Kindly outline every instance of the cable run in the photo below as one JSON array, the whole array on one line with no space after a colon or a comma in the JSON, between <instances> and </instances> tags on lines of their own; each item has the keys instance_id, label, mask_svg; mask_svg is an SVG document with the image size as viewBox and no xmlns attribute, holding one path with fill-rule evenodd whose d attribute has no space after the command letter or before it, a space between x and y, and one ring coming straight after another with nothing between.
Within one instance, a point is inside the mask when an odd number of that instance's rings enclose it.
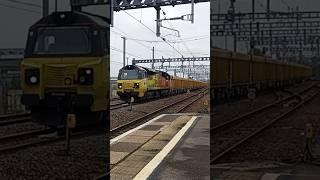
<instances>
[{"instance_id":1,"label":"cable run","mask_svg":"<svg viewBox=\"0 0 320 180\"><path fill-rule=\"evenodd\" d=\"M126 54L133 56L138 58L143 59L143 58L139 56L132 53L126 51ZM124 52L120 49L114 47L110 47L110 49L115 51L123 53Z\"/></svg>"},{"instance_id":2,"label":"cable run","mask_svg":"<svg viewBox=\"0 0 320 180\"><path fill-rule=\"evenodd\" d=\"M43 8L42 7L41 5L28 2L26 2L15 0L5 0L7 1L19 4L30 6L39 8Z\"/></svg>"},{"instance_id":3,"label":"cable run","mask_svg":"<svg viewBox=\"0 0 320 180\"><path fill-rule=\"evenodd\" d=\"M5 4L1 3L0 2L0 6L14 9L23 11L37 14L41 14L41 12L28 9L17 7Z\"/></svg>"},{"instance_id":4,"label":"cable run","mask_svg":"<svg viewBox=\"0 0 320 180\"><path fill-rule=\"evenodd\" d=\"M151 47L148 46L138 41L140 40L136 39L127 37L129 36L128 34L124 32L120 29L116 27L113 27L117 29L121 32L121 33L111 30L113 32L121 36L125 36L127 40L132 40L136 43L142 46L151 51L152 51ZM157 41L149 41L150 43L155 42ZM163 53L169 56L172 56L166 53ZM160 51L155 49L155 51L161 52ZM161 43L164 41L158 41L156 42L161 42ZM145 42L147 42L146 40ZM122 33L124 34L121 34Z\"/></svg>"},{"instance_id":5,"label":"cable run","mask_svg":"<svg viewBox=\"0 0 320 180\"><path fill-rule=\"evenodd\" d=\"M193 56L194 56L194 55L185 42L182 42L185 47L189 53ZM172 29L176 29L175 28L169 20L168 22L169 24ZM166 15L166 13L162 10L164 17L167 18ZM179 35L179 39L182 40L180 36Z\"/></svg>"},{"instance_id":6,"label":"cable run","mask_svg":"<svg viewBox=\"0 0 320 180\"><path fill-rule=\"evenodd\" d=\"M145 27L149 30L155 34L157 33L155 32L150 28L136 18L130 14L125 11L124 10L125 13L134 19ZM182 56L183 56L183 54L179 52L176 48L169 43L168 43L164 37L159 37L165 42L178 53Z\"/></svg>"}]
</instances>

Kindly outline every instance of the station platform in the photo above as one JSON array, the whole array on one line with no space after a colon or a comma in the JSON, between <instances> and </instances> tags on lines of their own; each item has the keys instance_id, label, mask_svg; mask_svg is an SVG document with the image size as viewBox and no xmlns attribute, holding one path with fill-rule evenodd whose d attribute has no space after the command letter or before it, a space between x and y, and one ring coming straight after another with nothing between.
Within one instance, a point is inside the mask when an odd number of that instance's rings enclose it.
<instances>
[{"instance_id":1,"label":"station platform","mask_svg":"<svg viewBox=\"0 0 320 180\"><path fill-rule=\"evenodd\" d=\"M111 179L134 179L138 180L145 179L210 179L210 133L209 115L195 114L163 114L134 129L127 132L111 140L110 149L110 158L111 168L110 175Z\"/></svg>"}]
</instances>

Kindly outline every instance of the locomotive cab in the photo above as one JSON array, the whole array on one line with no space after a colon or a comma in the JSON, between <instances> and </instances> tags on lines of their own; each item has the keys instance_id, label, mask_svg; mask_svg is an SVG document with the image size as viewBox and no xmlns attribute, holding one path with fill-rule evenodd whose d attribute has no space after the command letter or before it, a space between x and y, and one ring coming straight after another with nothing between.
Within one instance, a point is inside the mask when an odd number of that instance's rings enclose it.
<instances>
[{"instance_id":1,"label":"locomotive cab","mask_svg":"<svg viewBox=\"0 0 320 180\"><path fill-rule=\"evenodd\" d=\"M149 76L146 70L137 66L128 65L128 66L123 67L119 72L117 84L117 93L119 97L123 100L127 101L131 98L129 97L134 97L136 100L145 96L146 88L145 88L147 80L147 79L151 77L152 76Z\"/></svg>"},{"instance_id":2,"label":"locomotive cab","mask_svg":"<svg viewBox=\"0 0 320 180\"><path fill-rule=\"evenodd\" d=\"M106 98L110 92L107 86L107 80L109 77L109 49L108 44L109 28L109 24L99 17L80 12L70 12L55 12L48 16L41 19L29 28L28 39L25 53L25 57L21 65L22 74L21 79L23 93L22 98L22 103L31 110L32 119L42 124L55 127L64 126L67 114L72 113L76 114L78 125L85 125L94 123L100 121L107 125L105 117L108 103Z\"/></svg>"}]
</instances>

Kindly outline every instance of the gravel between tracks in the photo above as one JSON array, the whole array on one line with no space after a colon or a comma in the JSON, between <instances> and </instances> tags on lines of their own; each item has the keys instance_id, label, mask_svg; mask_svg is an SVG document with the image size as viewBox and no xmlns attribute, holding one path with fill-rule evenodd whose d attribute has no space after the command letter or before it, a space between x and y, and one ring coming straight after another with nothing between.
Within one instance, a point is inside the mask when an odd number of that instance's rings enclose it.
<instances>
[{"instance_id":1,"label":"gravel between tracks","mask_svg":"<svg viewBox=\"0 0 320 180\"><path fill-rule=\"evenodd\" d=\"M193 95L198 93L200 91L193 91L193 92L181 94L174 96L167 97L162 99L152 101L141 104L134 105L132 111L129 111L130 107L127 107L119 109L114 110L110 112L110 116L111 124L110 122L111 129L112 129L128 122L137 118L152 112L156 110L171 104L184 98L189 97ZM174 111L176 107L174 107L170 109L172 110L167 110L163 113L168 113Z\"/></svg>"},{"instance_id":2,"label":"gravel between tracks","mask_svg":"<svg viewBox=\"0 0 320 180\"><path fill-rule=\"evenodd\" d=\"M182 113L198 113L209 114L209 108L210 104L209 106L210 99L209 95L206 95L204 96L200 99L195 102L191 105L182 111Z\"/></svg>"},{"instance_id":3,"label":"gravel between tracks","mask_svg":"<svg viewBox=\"0 0 320 180\"><path fill-rule=\"evenodd\" d=\"M211 125L212 127L236 117L247 112L251 111L263 106L271 103L278 99L276 93L268 92L270 93L257 93L257 96L252 106L250 102L247 98L237 100L227 103L217 105L213 104L213 107L211 111ZM286 89L293 92L296 92L303 89L305 87L309 86L313 82L306 82L306 83L291 87L287 88ZM280 91L276 91L279 93L284 97L288 97L290 95L288 92Z\"/></svg>"},{"instance_id":4,"label":"gravel between tracks","mask_svg":"<svg viewBox=\"0 0 320 180\"><path fill-rule=\"evenodd\" d=\"M65 145L63 141L48 144L29 148L12 153L0 154L0 179L62 179L92 179L97 176L106 172L108 160L109 152L107 148L107 143L105 135L96 135L94 136L78 138L71 141L71 152L69 156L63 155L64 145ZM173 96L133 106L133 111L128 111L128 108L123 108L111 111L111 128L115 127L160 108L197 93L198 92L189 92L191 93Z\"/></svg>"},{"instance_id":5,"label":"gravel between tracks","mask_svg":"<svg viewBox=\"0 0 320 180\"><path fill-rule=\"evenodd\" d=\"M261 161L272 161L288 163L292 163L301 162L303 159L305 145L305 141L304 130L305 123L312 123L317 130L319 131L320 124L318 118L320 115L320 94L315 99L290 115L290 116L281 120L266 130L258 136L242 145L238 148L230 153L227 157L220 160L226 163L230 162Z\"/></svg>"},{"instance_id":6,"label":"gravel between tracks","mask_svg":"<svg viewBox=\"0 0 320 180\"><path fill-rule=\"evenodd\" d=\"M0 157L0 179L24 179L28 180L39 179L92 179L98 175L106 172L109 153L107 149L105 135L97 135L71 140L71 151L69 156L65 156L63 152L64 148L64 142L57 142L30 148L13 153L1 154Z\"/></svg>"},{"instance_id":7,"label":"gravel between tracks","mask_svg":"<svg viewBox=\"0 0 320 180\"><path fill-rule=\"evenodd\" d=\"M305 144L304 129L305 123L310 122L314 125L317 130L319 130L320 124L317 120L320 114L320 96L318 95L315 99L310 102L306 104L301 108L294 112L289 116L279 121L263 132L258 136L241 145L226 156L222 158L219 162L224 163L247 162L257 162L270 161L288 163L293 163L300 162L303 158Z\"/></svg>"},{"instance_id":8,"label":"gravel between tracks","mask_svg":"<svg viewBox=\"0 0 320 180\"><path fill-rule=\"evenodd\" d=\"M24 122L26 123L11 124L13 125L0 126L0 136L3 136L18 133L34 130L38 130L46 127L43 126L32 122Z\"/></svg>"}]
</instances>

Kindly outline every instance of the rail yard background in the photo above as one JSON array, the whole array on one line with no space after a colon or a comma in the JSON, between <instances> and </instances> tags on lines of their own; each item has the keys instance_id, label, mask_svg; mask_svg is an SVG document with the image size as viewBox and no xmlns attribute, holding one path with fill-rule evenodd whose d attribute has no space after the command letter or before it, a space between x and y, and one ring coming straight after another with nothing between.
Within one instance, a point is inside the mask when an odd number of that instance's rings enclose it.
<instances>
[{"instance_id":1,"label":"rail yard background","mask_svg":"<svg viewBox=\"0 0 320 180\"><path fill-rule=\"evenodd\" d=\"M258 0L232 0L228 1L216 0L211 3L211 66L211 88L214 88L214 99L211 103L211 126L210 130L211 144L211 179L248 179L252 180L269 179L319 179L320 130L319 125L319 95L320 65L319 61L320 51L319 24L320 14L318 1ZM274 63L274 68L267 64ZM289 67L289 64L300 64Z\"/></svg>"}]
</instances>

